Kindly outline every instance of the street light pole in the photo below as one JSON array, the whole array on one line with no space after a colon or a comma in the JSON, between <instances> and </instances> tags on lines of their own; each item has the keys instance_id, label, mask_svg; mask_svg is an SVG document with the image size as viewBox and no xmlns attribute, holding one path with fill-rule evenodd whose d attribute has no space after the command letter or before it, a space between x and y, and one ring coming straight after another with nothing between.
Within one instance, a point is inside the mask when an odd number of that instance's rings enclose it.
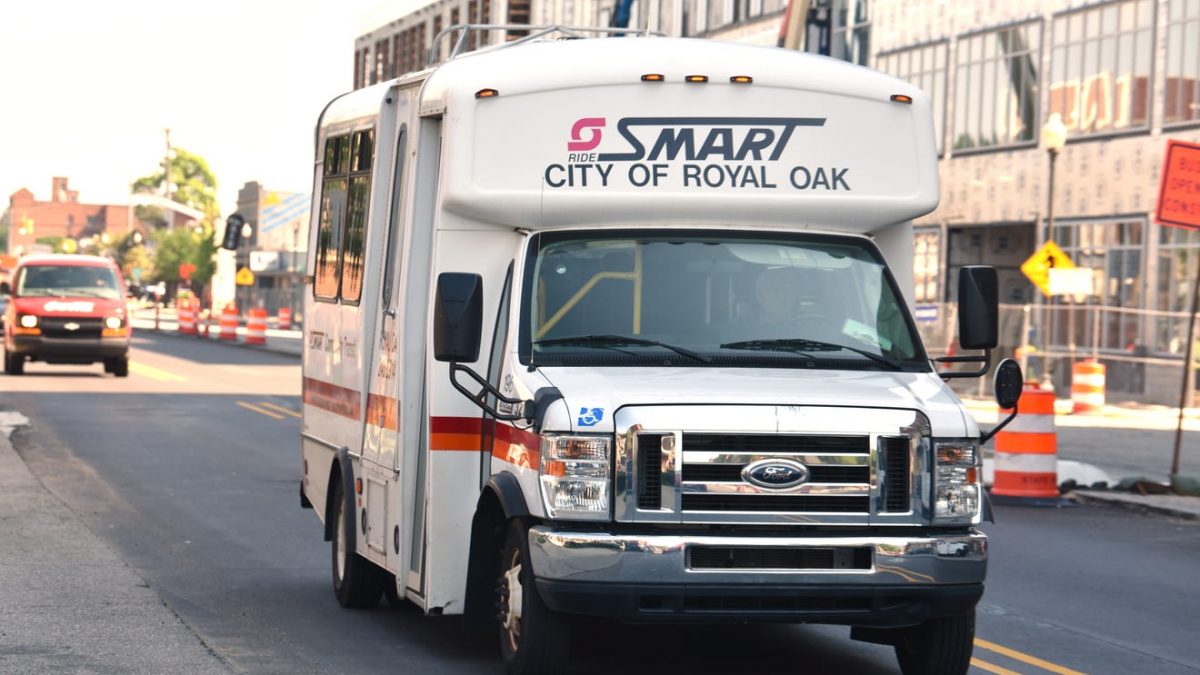
<instances>
[{"instance_id":1,"label":"street light pole","mask_svg":"<svg viewBox=\"0 0 1200 675\"><path fill-rule=\"evenodd\" d=\"M1053 240L1055 163L1058 155L1065 145L1067 130L1059 113L1054 112L1049 117L1042 129L1042 141L1046 148L1049 158L1048 181L1048 201L1046 223L1045 242ZM1049 381L1049 364L1048 353L1050 346L1049 328L1050 324L1050 310L1048 303L1043 305L1041 330L1043 350L1042 354L1043 382ZM1073 345L1073 334L1069 339L1069 343ZM1073 321L1069 329L1073 332Z\"/></svg>"}]
</instances>

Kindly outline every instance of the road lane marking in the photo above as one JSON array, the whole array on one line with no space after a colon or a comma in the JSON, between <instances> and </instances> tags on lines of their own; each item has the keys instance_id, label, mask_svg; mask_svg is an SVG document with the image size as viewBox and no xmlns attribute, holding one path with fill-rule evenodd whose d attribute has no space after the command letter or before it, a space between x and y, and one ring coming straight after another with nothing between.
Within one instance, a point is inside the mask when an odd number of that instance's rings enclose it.
<instances>
[{"instance_id":1,"label":"road lane marking","mask_svg":"<svg viewBox=\"0 0 1200 675\"><path fill-rule=\"evenodd\" d=\"M289 408L266 401L258 402L263 407L296 418L302 418L301 414Z\"/></svg>"},{"instance_id":2,"label":"road lane marking","mask_svg":"<svg viewBox=\"0 0 1200 675\"><path fill-rule=\"evenodd\" d=\"M187 380L186 377L135 361L130 361L129 366L130 371L141 376L165 382L182 382Z\"/></svg>"},{"instance_id":3,"label":"road lane marking","mask_svg":"<svg viewBox=\"0 0 1200 675\"><path fill-rule=\"evenodd\" d=\"M1084 675L1082 672L1070 669L995 643L976 637L974 641L976 646L1054 673L1062 675Z\"/></svg>"},{"instance_id":4,"label":"road lane marking","mask_svg":"<svg viewBox=\"0 0 1200 675\"><path fill-rule=\"evenodd\" d=\"M283 416L261 407L254 404L243 401L236 401L237 405L245 409L270 417L277 420L284 420Z\"/></svg>"},{"instance_id":5,"label":"road lane marking","mask_svg":"<svg viewBox=\"0 0 1200 675\"><path fill-rule=\"evenodd\" d=\"M969 662L972 666L997 675L1022 675L1017 671L1011 670L1000 666L983 661L973 656Z\"/></svg>"}]
</instances>

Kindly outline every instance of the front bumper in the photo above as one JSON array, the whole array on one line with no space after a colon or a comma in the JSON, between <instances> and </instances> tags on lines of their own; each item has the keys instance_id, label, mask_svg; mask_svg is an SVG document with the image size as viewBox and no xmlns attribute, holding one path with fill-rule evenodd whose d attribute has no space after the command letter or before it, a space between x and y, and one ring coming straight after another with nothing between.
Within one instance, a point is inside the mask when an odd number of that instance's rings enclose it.
<instances>
[{"instance_id":1,"label":"front bumper","mask_svg":"<svg viewBox=\"0 0 1200 675\"><path fill-rule=\"evenodd\" d=\"M95 338L88 337L74 338L57 338L35 335L12 335L13 353L23 355L35 360L71 363L89 363L109 358L120 358L128 353L130 341L129 337L117 337Z\"/></svg>"},{"instance_id":2,"label":"front bumper","mask_svg":"<svg viewBox=\"0 0 1200 675\"><path fill-rule=\"evenodd\" d=\"M690 536L574 531L549 525L537 525L529 531L531 562L540 594L551 608L562 612L606 616L632 621L790 621L888 627L913 625L931 617L960 614L972 609L982 595L986 568L986 537L978 531L928 536ZM864 548L870 550L870 564L862 569L689 569L688 549L692 547L752 548L761 550L807 548Z\"/></svg>"}]
</instances>

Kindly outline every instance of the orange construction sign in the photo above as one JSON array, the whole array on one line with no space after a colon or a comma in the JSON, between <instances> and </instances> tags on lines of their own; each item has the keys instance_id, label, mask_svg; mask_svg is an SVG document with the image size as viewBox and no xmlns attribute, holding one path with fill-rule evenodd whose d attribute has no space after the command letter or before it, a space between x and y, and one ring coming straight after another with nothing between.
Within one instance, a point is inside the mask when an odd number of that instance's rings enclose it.
<instances>
[{"instance_id":1,"label":"orange construction sign","mask_svg":"<svg viewBox=\"0 0 1200 675\"><path fill-rule=\"evenodd\" d=\"M1162 173L1156 219L1160 224L1191 229L1200 229L1200 145L1169 139Z\"/></svg>"}]
</instances>

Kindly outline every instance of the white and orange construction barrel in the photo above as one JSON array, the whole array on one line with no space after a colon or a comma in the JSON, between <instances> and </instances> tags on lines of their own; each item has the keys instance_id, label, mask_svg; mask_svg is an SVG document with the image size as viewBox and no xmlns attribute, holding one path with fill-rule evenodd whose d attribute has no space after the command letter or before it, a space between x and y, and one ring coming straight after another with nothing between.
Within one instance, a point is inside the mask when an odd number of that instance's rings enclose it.
<instances>
[{"instance_id":1,"label":"white and orange construction barrel","mask_svg":"<svg viewBox=\"0 0 1200 675\"><path fill-rule=\"evenodd\" d=\"M219 323L219 339L232 341L237 339L237 329L240 322L240 318L236 306L232 304L227 304L224 308L220 316Z\"/></svg>"},{"instance_id":2,"label":"white and orange construction barrel","mask_svg":"<svg viewBox=\"0 0 1200 675\"><path fill-rule=\"evenodd\" d=\"M1054 391L1027 384L1023 389L1017 405L1019 415L996 435L994 474L992 492L994 496L1034 499L1055 499L1059 497L1057 474L1057 444L1054 420L1055 395ZM1002 418L1012 411L1001 411Z\"/></svg>"},{"instance_id":3,"label":"white and orange construction barrel","mask_svg":"<svg viewBox=\"0 0 1200 675\"><path fill-rule=\"evenodd\" d=\"M292 326L292 310L288 307L281 307L278 311L278 327L282 330L290 330Z\"/></svg>"},{"instance_id":4,"label":"white and orange construction barrel","mask_svg":"<svg viewBox=\"0 0 1200 675\"><path fill-rule=\"evenodd\" d=\"M186 334L193 335L197 333L196 318L196 310L193 306L190 298L180 298L177 302L177 309L178 329L181 334Z\"/></svg>"},{"instance_id":5,"label":"white and orange construction barrel","mask_svg":"<svg viewBox=\"0 0 1200 675\"><path fill-rule=\"evenodd\" d=\"M265 345L268 313L266 309L262 308L253 308L248 312L246 327L246 336L245 343L249 345Z\"/></svg>"},{"instance_id":6,"label":"white and orange construction barrel","mask_svg":"<svg viewBox=\"0 0 1200 675\"><path fill-rule=\"evenodd\" d=\"M1102 412L1105 404L1106 366L1098 361L1088 359L1074 364L1072 368L1071 397L1073 413L1097 413Z\"/></svg>"}]
</instances>

